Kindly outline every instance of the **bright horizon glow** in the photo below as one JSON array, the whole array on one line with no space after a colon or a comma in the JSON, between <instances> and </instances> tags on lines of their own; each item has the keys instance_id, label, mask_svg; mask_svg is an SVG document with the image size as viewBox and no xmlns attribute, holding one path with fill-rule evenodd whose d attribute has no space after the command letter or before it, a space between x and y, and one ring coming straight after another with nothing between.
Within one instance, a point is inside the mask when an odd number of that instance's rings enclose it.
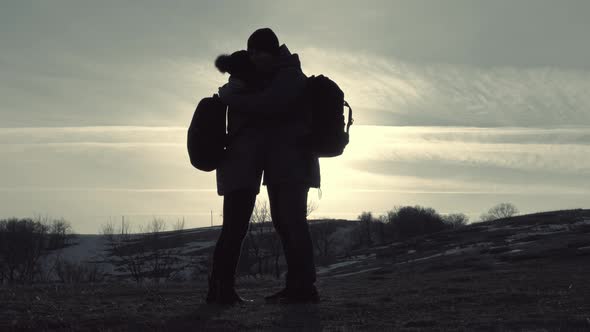
<instances>
[{"instance_id":1,"label":"bright horizon glow","mask_svg":"<svg viewBox=\"0 0 590 332\"><path fill-rule=\"evenodd\" d=\"M547 206L555 206L556 197L569 197L570 207L582 206L590 192L587 174L590 167L590 140L586 127L542 128L408 127L353 125L352 141L341 157L320 159L322 174L322 199L318 200L319 193L314 188L308 197L320 206L309 218L332 217L354 219L363 211L373 211L377 216L398 205L417 205L430 206L442 213L466 213L474 220L489 207L501 201L512 201L524 212L536 212ZM220 224L221 199L216 192L214 172L206 173L193 169L188 160L185 143L186 127L103 126L86 128L20 128L0 129L0 151L10 159L18 161L13 170L3 176L0 196L7 205L4 211L24 217L38 214L67 217L81 233L97 233L99 225L116 216L123 216L140 224L159 216L171 222L185 216L188 227L209 226L213 210L214 224ZM49 167L50 177L34 176L41 160ZM33 210L19 202L38 202ZM262 185L259 199L266 200L266 190ZM552 180L550 174L560 175L562 179ZM107 210L92 207L97 202ZM97 139L97 133L103 142L87 142Z\"/></svg>"}]
</instances>

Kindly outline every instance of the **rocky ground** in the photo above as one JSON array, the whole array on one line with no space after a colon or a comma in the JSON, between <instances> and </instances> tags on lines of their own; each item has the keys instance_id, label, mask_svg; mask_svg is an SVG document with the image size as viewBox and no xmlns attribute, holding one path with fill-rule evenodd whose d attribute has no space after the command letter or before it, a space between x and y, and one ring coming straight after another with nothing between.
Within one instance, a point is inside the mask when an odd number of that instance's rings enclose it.
<instances>
[{"instance_id":1,"label":"rocky ground","mask_svg":"<svg viewBox=\"0 0 590 332\"><path fill-rule=\"evenodd\" d=\"M318 286L322 299L320 304L300 305L265 304L262 297L281 288L282 282L277 280L244 278L237 281L238 292L243 296L257 300L253 304L222 307L204 304L206 281L140 287L129 284L60 285L0 287L0 330L86 330L107 331L150 330L173 331L229 330L307 330L346 331L369 330L421 331L590 331L590 285L587 281L590 271L590 210L572 210L551 212L471 225L459 230L442 232L359 252L327 268L319 269Z\"/></svg>"}]
</instances>

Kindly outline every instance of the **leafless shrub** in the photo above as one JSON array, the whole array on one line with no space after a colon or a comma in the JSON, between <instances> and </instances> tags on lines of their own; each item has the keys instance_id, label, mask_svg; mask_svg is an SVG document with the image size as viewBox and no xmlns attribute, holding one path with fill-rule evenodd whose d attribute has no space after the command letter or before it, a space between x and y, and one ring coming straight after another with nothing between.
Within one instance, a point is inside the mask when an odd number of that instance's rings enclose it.
<instances>
[{"instance_id":1,"label":"leafless shrub","mask_svg":"<svg viewBox=\"0 0 590 332\"><path fill-rule=\"evenodd\" d=\"M146 277L157 283L175 277L182 268L184 263L180 257L181 251L171 237L171 233L165 234L166 224L163 219L155 218L144 227L138 227L140 232L132 234L130 223L122 218L121 225L116 227L112 222L102 225L101 234L106 238L107 250L104 258L122 271L130 274L136 283L141 284Z\"/></svg>"},{"instance_id":2,"label":"leafless shrub","mask_svg":"<svg viewBox=\"0 0 590 332\"><path fill-rule=\"evenodd\" d=\"M147 271L146 260L146 248L139 235L131 233L131 228L129 222L122 218L120 226L116 226L112 221L102 225L100 233L106 240L106 252L104 256L105 260L114 265L115 269L119 269L130 274L136 283L141 284Z\"/></svg>"},{"instance_id":3,"label":"leafless shrub","mask_svg":"<svg viewBox=\"0 0 590 332\"><path fill-rule=\"evenodd\" d=\"M451 213L453 214L449 214L442 216L443 220L444 223L450 228L459 228L468 224L469 220L468 216L462 213Z\"/></svg>"},{"instance_id":4,"label":"leafless shrub","mask_svg":"<svg viewBox=\"0 0 590 332\"><path fill-rule=\"evenodd\" d=\"M182 232L185 228L185 221L184 216L182 219L178 219L173 225L172 227L173 231L180 232Z\"/></svg>"},{"instance_id":5,"label":"leafless shrub","mask_svg":"<svg viewBox=\"0 0 590 332\"><path fill-rule=\"evenodd\" d=\"M71 224L67 221L62 218L60 219L55 219L49 222L45 222L48 228L48 249L52 250L55 249L60 249L70 245L74 237Z\"/></svg>"},{"instance_id":6,"label":"leafless shrub","mask_svg":"<svg viewBox=\"0 0 590 332\"><path fill-rule=\"evenodd\" d=\"M58 256L55 261L55 274L60 282L69 284L88 283L100 282L104 280L104 273L99 264L82 262L70 261Z\"/></svg>"},{"instance_id":7,"label":"leafless shrub","mask_svg":"<svg viewBox=\"0 0 590 332\"><path fill-rule=\"evenodd\" d=\"M373 242L371 234L372 234L372 225L375 221L375 220L371 212L362 212L358 217L358 219L361 224L361 231L362 233L360 237L361 241L361 245L365 246L372 246Z\"/></svg>"},{"instance_id":8,"label":"leafless shrub","mask_svg":"<svg viewBox=\"0 0 590 332\"><path fill-rule=\"evenodd\" d=\"M27 218L23 219L12 218L8 219L0 220L0 281L12 283L32 283L40 273L40 260L47 248L47 242L48 227L43 223Z\"/></svg>"},{"instance_id":9,"label":"leafless shrub","mask_svg":"<svg viewBox=\"0 0 590 332\"><path fill-rule=\"evenodd\" d=\"M480 221L491 221L504 218L508 218L517 215L519 211L516 206L511 203L499 203L488 210L488 212L481 215L480 217Z\"/></svg>"},{"instance_id":10,"label":"leafless shrub","mask_svg":"<svg viewBox=\"0 0 590 332\"><path fill-rule=\"evenodd\" d=\"M264 250L265 241L270 236L272 231L270 210L266 201L261 202L257 201L252 213L250 220L250 226L247 234L250 252L254 257L256 261L257 270L257 274L261 275L265 272L264 265L264 261L271 255Z\"/></svg>"},{"instance_id":11,"label":"leafless shrub","mask_svg":"<svg viewBox=\"0 0 590 332\"><path fill-rule=\"evenodd\" d=\"M354 236L356 232L356 227L340 227L335 230L330 236L330 252L334 255L342 255L349 256L353 248L353 242Z\"/></svg>"},{"instance_id":12,"label":"leafless shrub","mask_svg":"<svg viewBox=\"0 0 590 332\"><path fill-rule=\"evenodd\" d=\"M338 229L329 221L323 221L319 222L314 222L310 224L310 233L314 247L318 255L326 257L332 254L333 248L332 248L335 238L331 235Z\"/></svg>"},{"instance_id":13,"label":"leafless shrub","mask_svg":"<svg viewBox=\"0 0 590 332\"><path fill-rule=\"evenodd\" d=\"M154 282L158 283L163 280L166 281L173 277L177 277L178 271L175 267L182 262L180 258L181 252L175 244L170 241L170 237L164 234L166 227L165 221L162 219L154 218L148 225L147 230L140 241L147 242L147 248L148 254L146 258L149 275Z\"/></svg>"}]
</instances>

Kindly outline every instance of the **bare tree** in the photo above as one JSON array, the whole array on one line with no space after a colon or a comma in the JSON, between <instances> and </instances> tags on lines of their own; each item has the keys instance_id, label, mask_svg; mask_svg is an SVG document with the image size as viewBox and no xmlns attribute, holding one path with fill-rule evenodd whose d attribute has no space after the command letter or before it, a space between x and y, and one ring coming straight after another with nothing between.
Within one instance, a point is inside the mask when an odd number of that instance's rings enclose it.
<instances>
[{"instance_id":1,"label":"bare tree","mask_svg":"<svg viewBox=\"0 0 590 332\"><path fill-rule=\"evenodd\" d=\"M371 212L362 212L358 217L358 219L361 223L363 229L363 233L367 235L364 237L366 240L366 245L370 247L371 245L372 247L371 226L372 222L373 223L374 219Z\"/></svg>"},{"instance_id":2,"label":"bare tree","mask_svg":"<svg viewBox=\"0 0 590 332\"><path fill-rule=\"evenodd\" d=\"M488 210L488 212L482 215L480 218L481 221L490 221L504 218L508 218L518 214L519 210L511 203L499 203Z\"/></svg>"},{"instance_id":3,"label":"bare tree","mask_svg":"<svg viewBox=\"0 0 590 332\"><path fill-rule=\"evenodd\" d=\"M356 232L356 226L348 227L338 227L330 236L330 252L335 255L344 255L349 258L351 252L354 245L354 236Z\"/></svg>"},{"instance_id":4,"label":"bare tree","mask_svg":"<svg viewBox=\"0 0 590 332\"><path fill-rule=\"evenodd\" d=\"M54 261L55 274L60 282L65 283L84 283L99 282L103 280L104 276L104 272L99 264L93 263L72 261L64 259L61 255L57 255Z\"/></svg>"},{"instance_id":5,"label":"bare tree","mask_svg":"<svg viewBox=\"0 0 590 332\"><path fill-rule=\"evenodd\" d=\"M145 259L146 269L152 279L157 283L159 283L170 263L168 253L163 246L162 233L166 228L164 219L154 218L147 226L141 239L139 240L146 243L145 250Z\"/></svg>"},{"instance_id":6,"label":"bare tree","mask_svg":"<svg viewBox=\"0 0 590 332\"><path fill-rule=\"evenodd\" d=\"M166 281L171 279L186 266L181 258L182 252L178 245L178 235L171 232L166 232L166 222L159 218L154 218L144 226L137 226L138 232L132 234L130 223L122 218L120 226L115 226L114 222L110 222L102 226L101 233L105 238L107 243L107 252L104 259L110 262L116 267L125 272L129 273L138 284L142 283L144 279L149 278L157 284L162 280ZM183 226L180 222L175 227Z\"/></svg>"},{"instance_id":7,"label":"bare tree","mask_svg":"<svg viewBox=\"0 0 590 332\"><path fill-rule=\"evenodd\" d=\"M181 219L177 219L177 220L173 225L173 230L177 232L180 232L184 230L185 226L185 221L184 217Z\"/></svg>"},{"instance_id":8,"label":"bare tree","mask_svg":"<svg viewBox=\"0 0 590 332\"><path fill-rule=\"evenodd\" d=\"M248 238L251 250L257 262L258 270L259 275L263 274L263 264L265 257L263 246L264 239L271 230L266 230L265 223L270 225L270 211L266 201L263 202L257 201L252 213L250 221L250 226L248 230Z\"/></svg>"},{"instance_id":9,"label":"bare tree","mask_svg":"<svg viewBox=\"0 0 590 332\"><path fill-rule=\"evenodd\" d=\"M148 227L148 230L145 235L143 241L147 241L149 254L147 258L147 262L152 280L158 283L162 280L168 281L175 277L179 271L188 266L188 263L181 259L182 252L178 245L178 235L168 233L164 233L166 226L164 220L160 219L154 218ZM175 225L175 228L184 227L184 221Z\"/></svg>"},{"instance_id":10,"label":"bare tree","mask_svg":"<svg viewBox=\"0 0 590 332\"><path fill-rule=\"evenodd\" d=\"M326 257L330 255L333 242L334 242L335 238L331 236L335 229L332 224L328 221L323 221L321 222L314 222L310 227L310 231L313 243L318 255Z\"/></svg>"},{"instance_id":11,"label":"bare tree","mask_svg":"<svg viewBox=\"0 0 590 332\"><path fill-rule=\"evenodd\" d=\"M386 222L382 215L380 217L374 220L374 224L376 229L377 235L378 233L380 243L381 245L385 243L386 241L386 235L385 228Z\"/></svg>"},{"instance_id":12,"label":"bare tree","mask_svg":"<svg viewBox=\"0 0 590 332\"><path fill-rule=\"evenodd\" d=\"M146 259L146 250L145 245L137 234L132 234L129 221L122 218L120 226L115 226L115 223L111 221L103 225L100 232L106 239L107 252L105 256L105 260L113 264L115 268L119 268L130 274L136 283L141 284L147 272Z\"/></svg>"},{"instance_id":13,"label":"bare tree","mask_svg":"<svg viewBox=\"0 0 590 332\"><path fill-rule=\"evenodd\" d=\"M25 283L34 281L41 271L40 260L47 248L47 236L48 228L45 223L28 219L24 219L10 218L12 219L0 220L0 269L1 279L11 283L18 282Z\"/></svg>"},{"instance_id":14,"label":"bare tree","mask_svg":"<svg viewBox=\"0 0 590 332\"><path fill-rule=\"evenodd\" d=\"M453 214L449 214L442 216L443 221L448 227L453 228L458 228L464 226L468 224L469 218L468 216L462 213L451 213Z\"/></svg>"},{"instance_id":15,"label":"bare tree","mask_svg":"<svg viewBox=\"0 0 590 332\"><path fill-rule=\"evenodd\" d=\"M71 224L67 221L62 218L60 219L55 219L50 222L47 222L46 224L48 228L48 249L58 249L63 248L69 245L71 241L74 237Z\"/></svg>"}]
</instances>

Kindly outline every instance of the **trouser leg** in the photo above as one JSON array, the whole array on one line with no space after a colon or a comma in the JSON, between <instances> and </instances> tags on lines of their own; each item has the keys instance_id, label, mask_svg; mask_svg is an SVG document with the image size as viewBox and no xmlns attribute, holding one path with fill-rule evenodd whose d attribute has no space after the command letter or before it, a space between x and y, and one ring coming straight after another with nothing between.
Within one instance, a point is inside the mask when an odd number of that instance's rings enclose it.
<instances>
[{"instance_id":1,"label":"trouser leg","mask_svg":"<svg viewBox=\"0 0 590 332\"><path fill-rule=\"evenodd\" d=\"M213 278L221 280L233 280L235 276L236 270L240 255L244 237L246 236L250 219L255 203L257 191L250 189L244 189L229 193L224 196L223 209L223 222L222 229L216 244L213 256L212 270Z\"/></svg>"},{"instance_id":2,"label":"trouser leg","mask_svg":"<svg viewBox=\"0 0 590 332\"><path fill-rule=\"evenodd\" d=\"M309 187L301 185L290 185L271 185L267 187L274 227L281 238L288 267L286 282L288 288L294 288L298 289L311 287L316 280L316 275L313 251L313 246L306 217L307 207L307 196Z\"/></svg>"},{"instance_id":3,"label":"trouser leg","mask_svg":"<svg viewBox=\"0 0 590 332\"><path fill-rule=\"evenodd\" d=\"M267 186L271 216L272 222L275 229L280 238L281 243L286 262L288 267L294 265L292 261L288 244L288 224L280 222L279 206L285 203L279 199L279 192L278 187L271 186ZM295 284L296 271L288 268L286 275L286 285L290 286Z\"/></svg>"}]
</instances>

